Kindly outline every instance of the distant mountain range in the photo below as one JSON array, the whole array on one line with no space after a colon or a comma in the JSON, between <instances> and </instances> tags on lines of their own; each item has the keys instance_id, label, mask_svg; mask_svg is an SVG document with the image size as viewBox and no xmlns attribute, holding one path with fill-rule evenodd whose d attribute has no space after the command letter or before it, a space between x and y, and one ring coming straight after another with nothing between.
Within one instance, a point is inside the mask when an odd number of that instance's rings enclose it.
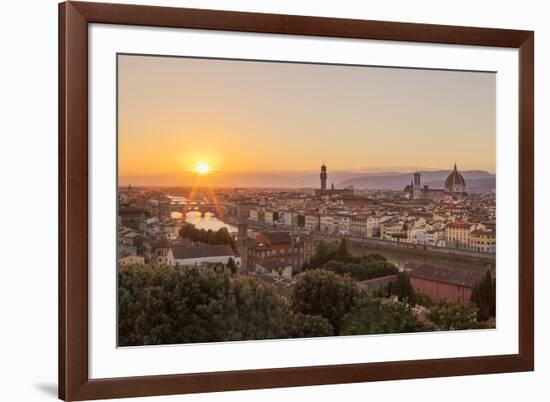
<instances>
[{"instance_id":1,"label":"distant mountain range","mask_svg":"<svg viewBox=\"0 0 550 402\"><path fill-rule=\"evenodd\" d=\"M359 189L367 188L372 189L401 190L407 185L411 183L413 172L408 173L380 173L366 174L359 177L350 178L337 183L335 187L342 188L349 186ZM496 185L496 176L485 171L477 170L460 171L466 182L466 187L470 189L494 189ZM444 188L444 184L445 180L452 171L444 170L439 171L420 171L422 185L427 185L431 188Z\"/></svg>"},{"instance_id":2,"label":"distant mountain range","mask_svg":"<svg viewBox=\"0 0 550 402\"><path fill-rule=\"evenodd\" d=\"M319 172L296 171L280 172L218 172L214 171L204 177L200 177L195 174L184 173L177 176L173 175L167 175L119 177L119 184L124 186L130 184L140 186L177 186L210 185L216 187L232 188L239 187L266 188L318 188L320 184ZM341 171L334 171L329 173L328 187L333 183L337 183L355 177L362 177L365 173L356 173Z\"/></svg>"},{"instance_id":3,"label":"distant mountain range","mask_svg":"<svg viewBox=\"0 0 550 402\"><path fill-rule=\"evenodd\" d=\"M320 184L319 172L303 172L213 172L203 178L192 174L143 176L119 177L119 184L124 186L130 184L138 186L191 186L196 185L200 186L207 185L226 188L239 187L272 188L319 188ZM327 183L329 188L333 182L336 188L342 188L352 186L357 189L376 189L401 190L411 182L413 172L387 172L373 173L338 171L329 171ZM471 171L461 171L466 181L467 188L474 189L495 189L495 175L481 170L473 170ZM439 171L420 171L422 176L422 185L426 184L433 188L444 188L444 182L450 171L446 170Z\"/></svg>"}]
</instances>

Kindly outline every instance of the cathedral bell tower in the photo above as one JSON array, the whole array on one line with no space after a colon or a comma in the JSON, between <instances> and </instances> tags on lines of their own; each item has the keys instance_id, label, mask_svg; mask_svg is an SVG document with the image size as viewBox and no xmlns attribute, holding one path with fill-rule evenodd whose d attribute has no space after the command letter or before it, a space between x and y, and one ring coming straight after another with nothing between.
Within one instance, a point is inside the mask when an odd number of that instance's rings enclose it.
<instances>
[{"instance_id":1,"label":"cathedral bell tower","mask_svg":"<svg viewBox=\"0 0 550 402\"><path fill-rule=\"evenodd\" d=\"M413 199L420 199L421 197L421 173L419 172L415 172L413 178Z\"/></svg>"}]
</instances>

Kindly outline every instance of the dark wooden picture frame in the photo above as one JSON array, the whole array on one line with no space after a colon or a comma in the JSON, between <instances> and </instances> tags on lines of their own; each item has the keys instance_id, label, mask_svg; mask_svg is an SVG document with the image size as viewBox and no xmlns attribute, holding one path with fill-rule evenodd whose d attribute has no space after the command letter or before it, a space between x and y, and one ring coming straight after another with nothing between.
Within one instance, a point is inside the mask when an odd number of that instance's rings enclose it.
<instances>
[{"instance_id":1,"label":"dark wooden picture frame","mask_svg":"<svg viewBox=\"0 0 550 402\"><path fill-rule=\"evenodd\" d=\"M77 400L284 387L449 376L528 371L534 370L534 92L534 32L526 31L342 19L113 4L67 2L59 5L59 398L66 400ZM506 355L319 366L101 379L90 379L88 373L88 88L88 26L93 23L199 29L399 41L519 48L519 231L519 354Z\"/></svg>"}]
</instances>

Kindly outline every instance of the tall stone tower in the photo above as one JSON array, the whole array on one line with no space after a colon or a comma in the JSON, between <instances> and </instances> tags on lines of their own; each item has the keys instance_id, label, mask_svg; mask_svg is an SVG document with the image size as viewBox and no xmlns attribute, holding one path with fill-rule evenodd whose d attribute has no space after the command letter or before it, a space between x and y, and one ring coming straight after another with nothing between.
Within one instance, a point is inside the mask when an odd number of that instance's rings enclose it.
<instances>
[{"instance_id":1,"label":"tall stone tower","mask_svg":"<svg viewBox=\"0 0 550 402\"><path fill-rule=\"evenodd\" d=\"M248 266L248 234L247 236L248 229L248 225L245 223L239 223L238 225L237 248L237 250L241 257L241 269L247 270Z\"/></svg>"},{"instance_id":2,"label":"tall stone tower","mask_svg":"<svg viewBox=\"0 0 550 402\"><path fill-rule=\"evenodd\" d=\"M326 185L327 177L327 169L325 164L323 162L323 164L321 167L320 180L321 178L321 190L325 190L327 189Z\"/></svg>"},{"instance_id":3,"label":"tall stone tower","mask_svg":"<svg viewBox=\"0 0 550 402\"><path fill-rule=\"evenodd\" d=\"M413 178L413 199L420 199L421 197L421 173L419 172L415 172Z\"/></svg>"}]
</instances>

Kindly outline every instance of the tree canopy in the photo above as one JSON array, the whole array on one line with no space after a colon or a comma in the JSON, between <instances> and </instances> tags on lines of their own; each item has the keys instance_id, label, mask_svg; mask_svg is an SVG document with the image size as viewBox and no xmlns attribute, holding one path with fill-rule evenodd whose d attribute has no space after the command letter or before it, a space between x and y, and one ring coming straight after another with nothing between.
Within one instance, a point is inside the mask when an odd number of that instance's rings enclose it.
<instances>
[{"instance_id":1,"label":"tree canopy","mask_svg":"<svg viewBox=\"0 0 550 402\"><path fill-rule=\"evenodd\" d=\"M427 295L415 292L406 273L400 271L380 254L350 255L346 240L330 243L320 242L305 271L299 275L288 290L283 292L267 280L251 275L241 275L233 259L223 263L208 264L201 267L141 266L120 266L118 272L118 333L120 346L316 337L322 336L397 333L437 330L454 330L491 327L495 323L491 319L495 313L495 282L489 272L473 291L470 303L460 303L444 300L436 302ZM196 229L192 226L185 226L180 233L183 237L216 244L234 239L225 228L215 232ZM368 291L360 290L356 282L388 275L397 275L397 280L390 285ZM428 310L422 310L422 320L417 319L410 308L417 304L423 305Z\"/></svg>"},{"instance_id":2,"label":"tree canopy","mask_svg":"<svg viewBox=\"0 0 550 402\"><path fill-rule=\"evenodd\" d=\"M306 314L294 313L286 299L276 293L272 286L256 278L231 274L227 267L213 267L203 270L192 267L170 267L128 266L119 268L118 279L119 346L208 342L299 337L329 336L333 334L333 328L327 319L319 316L310 316Z\"/></svg>"},{"instance_id":3,"label":"tree canopy","mask_svg":"<svg viewBox=\"0 0 550 402\"><path fill-rule=\"evenodd\" d=\"M359 290L353 280L349 277L343 277L325 270L308 270L297 281L294 286L291 297L292 306L295 311L304 314L321 316L327 319L333 327L335 333L339 333L341 321L344 315L350 310L359 294Z\"/></svg>"},{"instance_id":4,"label":"tree canopy","mask_svg":"<svg viewBox=\"0 0 550 402\"><path fill-rule=\"evenodd\" d=\"M392 293L397 295L399 301L407 302L412 305L416 305L416 294L414 289L410 282L409 275L404 271L397 274L397 280L393 286L392 284Z\"/></svg>"},{"instance_id":5,"label":"tree canopy","mask_svg":"<svg viewBox=\"0 0 550 402\"><path fill-rule=\"evenodd\" d=\"M234 251L236 248L236 243L234 238L229 232L225 226L216 231L201 229L196 228L195 226L190 224L186 224L181 228L179 232L179 237L186 238L194 242L199 242L214 245L226 244L232 247Z\"/></svg>"},{"instance_id":6,"label":"tree canopy","mask_svg":"<svg viewBox=\"0 0 550 402\"><path fill-rule=\"evenodd\" d=\"M458 330L484 328L486 326L476 320L477 312L478 310L474 303L469 302L463 303L451 301L444 299L435 303L430 309L428 314L428 318L433 324L436 330Z\"/></svg>"},{"instance_id":7,"label":"tree canopy","mask_svg":"<svg viewBox=\"0 0 550 402\"><path fill-rule=\"evenodd\" d=\"M343 238L338 242L327 243L322 241L318 243L315 252L308 262L304 265L304 269L322 269L330 271L340 275L348 275L357 280L361 281L384 276L397 274L399 271L397 267L387 261L385 257L376 253L359 256L354 256L349 253L347 240Z\"/></svg>"},{"instance_id":8,"label":"tree canopy","mask_svg":"<svg viewBox=\"0 0 550 402\"><path fill-rule=\"evenodd\" d=\"M341 335L381 334L392 333L418 332L426 329L426 327L412 315L407 304L376 298L362 297L344 318L342 324Z\"/></svg>"},{"instance_id":9,"label":"tree canopy","mask_svg":"<svg viewBox=\"0 0 550 402\"><path fill-rule=\"evenodd\" d=\"M357 280L362 281L379 277L397 274L399 272L397 267L387 262L378 262L368 263L361 261L360 264L351 262L345 263L333 260L331 260L323 266L323 269L333 272L340 275L348 275Z\"/></svg>"},{"instance_id":10,"label":"tree canopy","mask_svg":"<svg viewBox=\"0 0 550 402\"><path fill-rule=\"evenodd\" d=\"M230 271L232 274L236 274L238 272L238 268L233 258L234 257L230 257L227 262L227 267Z\"/></svg>"},{"instance_id":11,"label":"tree canopy","mask_svg":"<svg viewBox=\"0 0 550 402\"><path fill-rule=\"evenodd\" d=\"M340 262L344 262L348 261L349 255L346 238L342 238L339 244L334 257L335 260Z\"/></svg>"},{"instance_id":12,"label":"tree canopy","mask_svg":"<svg viewBox=\"0 0 550 402\"><path fill-rule=\"evenodd\" d=\"M488 270L482 280L472 291L470 301L474 303L478 308L477 317L478 321L486 321L496 316L496 281Z\"/></svg>"},{"instance_id":13,"label":"tree canopy","mask_svg":"<svg viewBox=\"0 0 550 402\"><path fill-rule=\"evenodd\" d=\"M308 315L300 313L293 313L290 318L288 326L288 337L293 338L302 338L326 336L330 336L334 335L333 327L327 319L322 317L319 315Z\"/></svg>"},{"instance_id":14,"label":"tree canopy","mask_svg":"<svg viewBox=\"0 0 550 402\"><path fill-rule=\"evenodd\" d=\"M304 263L304 269L315 269L320 268L335 257L337 250L337 244L333 242L329 243L321 241L317 244L315 252L309 261Z\"/></svg>"}]
</instances>

